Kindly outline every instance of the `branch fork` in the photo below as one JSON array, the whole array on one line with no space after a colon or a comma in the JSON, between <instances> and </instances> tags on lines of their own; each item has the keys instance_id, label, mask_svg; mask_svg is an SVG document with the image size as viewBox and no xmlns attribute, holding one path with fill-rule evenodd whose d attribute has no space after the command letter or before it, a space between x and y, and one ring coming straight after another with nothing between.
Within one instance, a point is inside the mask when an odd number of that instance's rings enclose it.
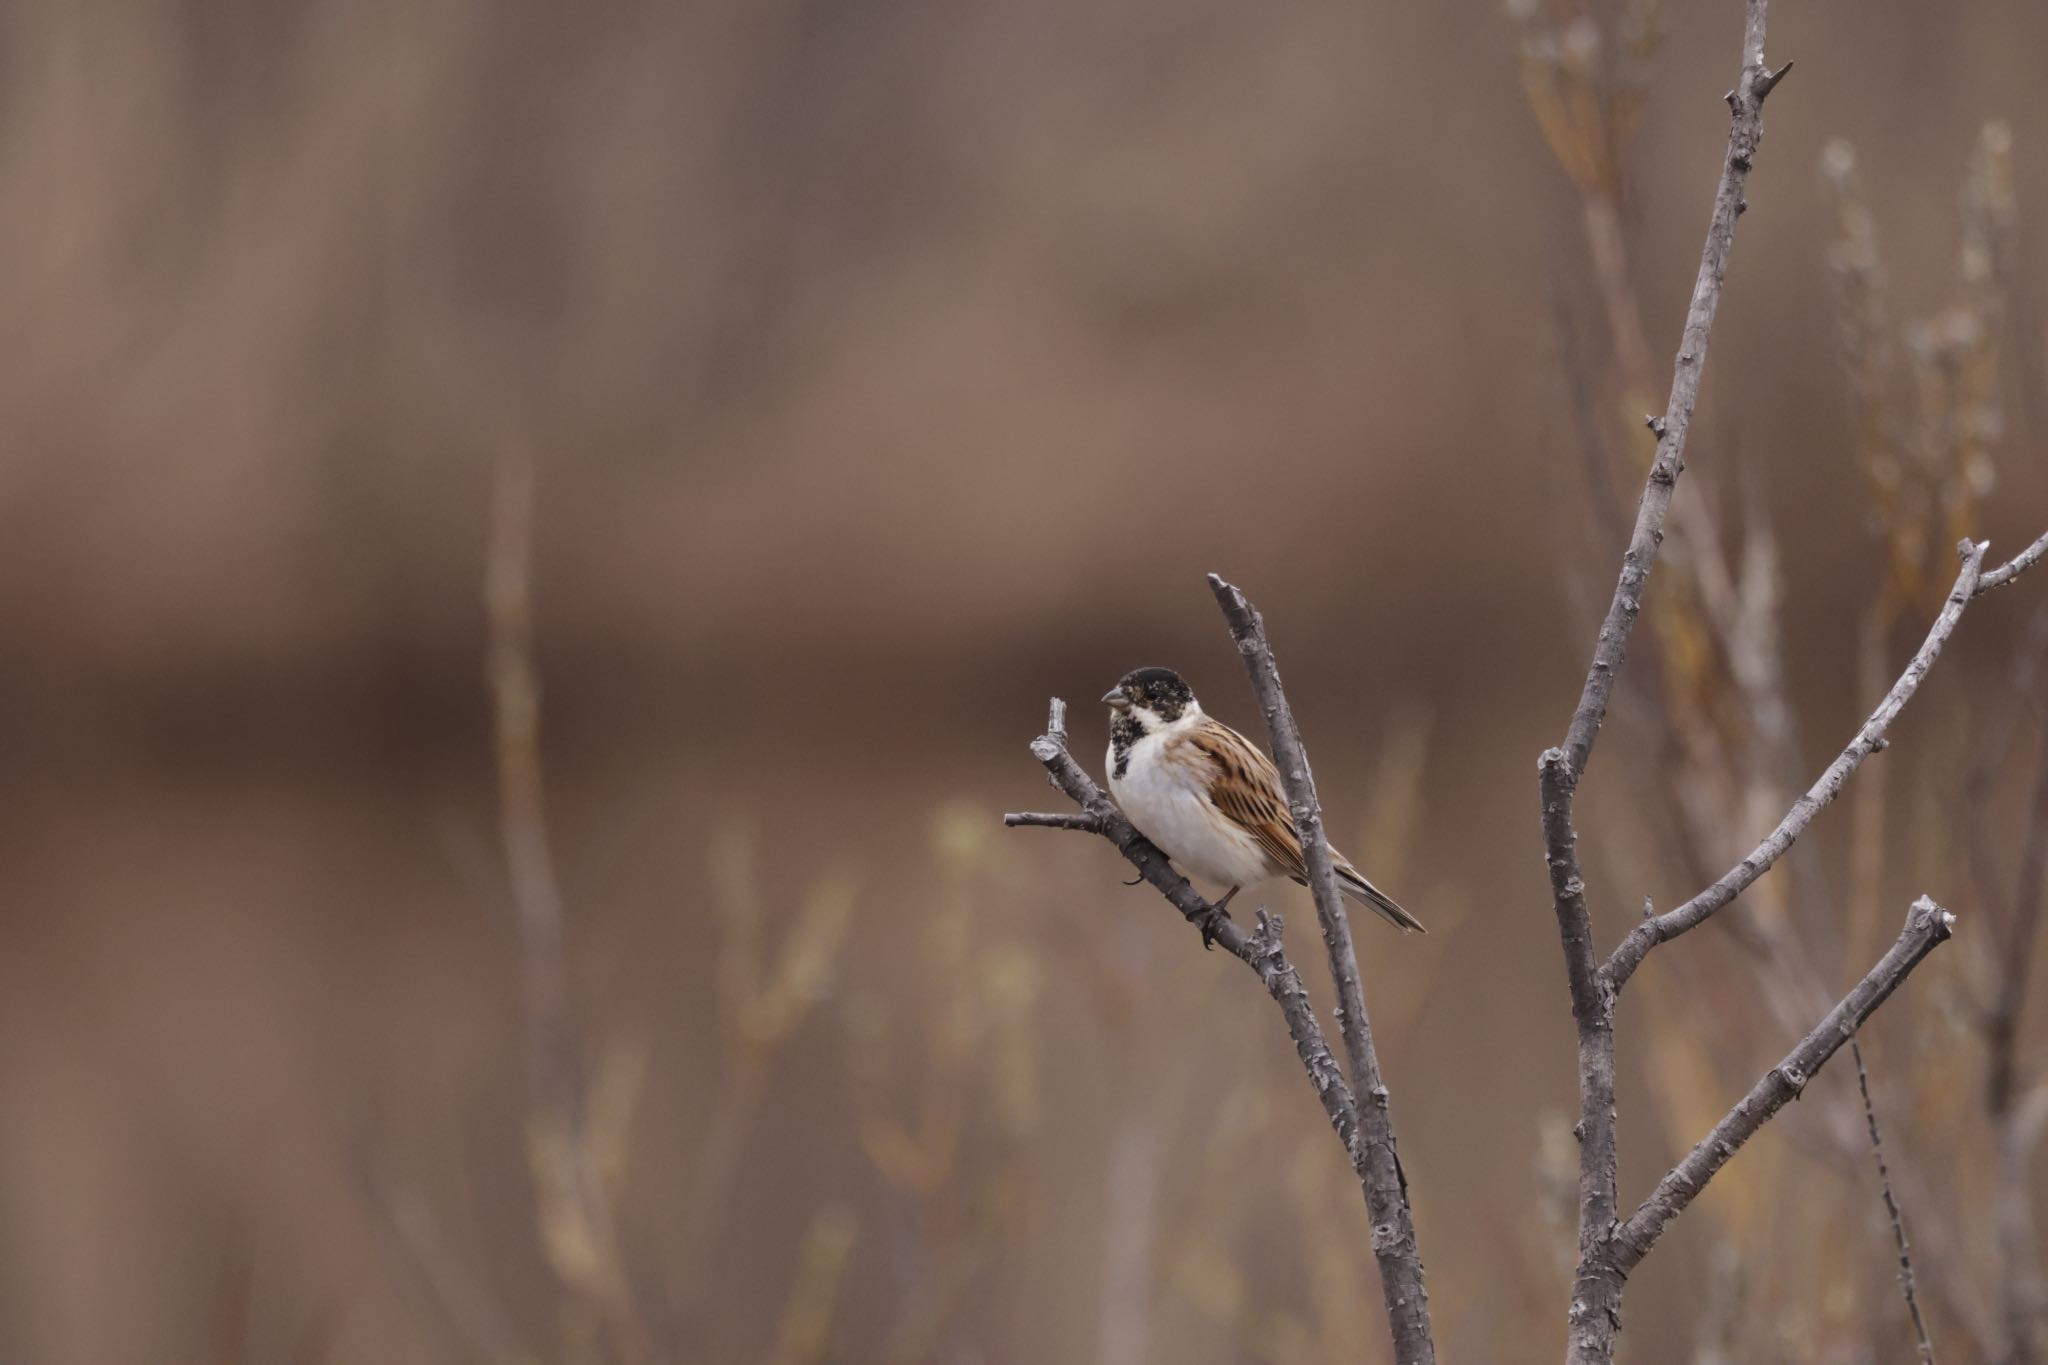
<instances>
[{"instance_id":1,"label":"branch fork","mask_svg":"<svg viewBox=\"0 0 2048 1365\"><path fill-rule=\"evenodd\" d=\"M1617 996L1652 949L1696 927L1729 904L1785 853L1867 757L1886 744L1886 730L1917 689L1972 598L2015 577L2048 553L2048 534L1999 569L1983 572L1984 545L1965 541L1958 580L1920 651L1847 747L1756 848L1718 881L1675 909L1660 915L1646 902L1643 916L1604 962L1598 959L1573 820L1576 793L1591 758L1662 541L1677 483L1739 216L1748 207L1743 188L1761 141L1763 103L1791 69L1791 62L1772 70L1763 59L1769 0L1746 0L1742 67L1737 85L1726 97L1731 117L1727 147L1663 415L1645 419L1657 443L1616 583L1564 740L1539 758L1540 811L1549 877L1578 1040L1580 1109L1579 1258L1570 1305L1567 1358L1571 1365L1612 1365L1626 1279L1668 1225L1757 1130L1807 1086L1826 1062L1932 949L1951 935L1954 919L1926 896L1915 903L1897 942L1844 999L1748 1092L1625 1220L1618 1214L1614 1018Z\"/></svg>"},{"instance_id":2,"label":"branch fork","mask_svg":"<svg viewBox=\"0 0 2048 1365\"><path fill-rule=\"evenodd\" d=\"M1398 1365L1433 1365L1435 1358L1424 1272L1416 1241L1406 1181L1397 1155L1387 1090L1377 1058L1351 934L1301 737L1280 681L1261 616L1239 589L1212 573L1208 580L1245 663L1272 741L1272 754L1303 844L1304 859L1337 995L1334 1014L1350 1066L1341 1070L1326 1041L1298 970L1285 956L1281 917L1261 909L1250 934L1198 894L1161 851L1136 830L1068 752L1065 702L1052 699L1046 732L1029 746L1053 785L1080 807L1081 815L1020 812L1004 816L1006 825L1082 830L1104 836L1185 918L1203 928L1205 945L1213 941L1254 970L1280 1009L1303 1067L1360 1181L1371 1223L1371 1245L1379 1267L1384 1305Z\"/></svg>"}]
</instances>

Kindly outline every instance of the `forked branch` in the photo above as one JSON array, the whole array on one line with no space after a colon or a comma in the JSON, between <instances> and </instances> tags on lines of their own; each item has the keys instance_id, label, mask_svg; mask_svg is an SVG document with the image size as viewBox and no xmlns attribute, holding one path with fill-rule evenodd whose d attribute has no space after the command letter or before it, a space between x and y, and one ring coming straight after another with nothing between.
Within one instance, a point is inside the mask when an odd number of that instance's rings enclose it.
<instances>
[{"instance_id":1,"label":"forked branch","mask_svg":"<svg viewBox=\"0 0 2048 1365\"><path fill-rule=\"evenodd\" d=\"M1166 855L1137 831L1069 753L1065 724L1066 704L1056 697L1050 703L1047 731L1031 743L1030 752L1046 768L1050 782L1082 808L1079 818L1033 812L1005 814L1005 826L1067 828L1096 833L1110 841L1148 883L1219 946L1254 970L1279 1006L1309 1080L1362 1180L1366 1162L1354 1098L1330 1050L1297 971L1285 957L1280 918L1261 914L1256 932L1249 935L1200 895L1171 865Z\"/></svg>"},{"instance_id":2,"label":"forked branch","mask_svg":"<svg viewBox=\"0 0 2048 1365\"><path fill-rule=\"evenodd\" d=\"M1728 1160L1786 1104L1797 1098L1822 1068L1933 949L1951 936L1955 918L1925 895L1912 904L1898 940L1860 982L1776 1066L1772 1067L1687 1155L1663 1177L1653 1191L1611 1237L1615 1263L1624 1275L1637 1265L1674 1218L1687 1207Z\"/></svg>"},{"instance_id":3,"label":"forked branch","mask_svg":"<svg viewBox=\"0 0 2048 1365\"><path fill-rule=\"evenodd\" d=\"M1579 1258L1569 1317L1567 1360L1573 1365L1606 1365L1614 1358L1626 1278L1665 1230L1728 1159L1798 1091L1950 930L1953 919L1924 897L1915 906L1897 943L1844 1000L1735 1106L1629 1217L1620 1218L1617 1194L1614 1015L1617 994L1654 947L1695 927L1732 902L1787 851L1869 755L1885 746L1887 730L1917 690L1974 596L2009 582L2048 554L2048 535L1996 570L1983 570L1984 545L1965 541L1957 581L1921 648L1856 736L1754 850L1724 876L1675 910L1646 918L1600 966L1574 826L1574 801L1604 719L1656 558L1684 459L1685 445L1738 216L1746 206L1742 190L1760 140L1763 102L1790 66L1771 70L1763 61L1768 0L1746 0L1741 77L1726 98L1732 115L1728 143L1664 415L1649 422L1658 442L1612 599L1563 742L1539 761L1542 822L1552 894L1578 1037L1580 1113Z\"/></svg>"},{"instance_id":4,"label":"forked branch","mask_svg":"<svg viewBox=\"0 0 2048 1365\"><path fill-rule=\"evenodd\" d=\"M1653 948L1698 926L1732 901L1774 865L1814 820L1841 792L1864 759L1885 747L1889 728L1918 689L1960 621L1968 604L1985 590L1991 575L1980 572L1987 545L1966 540L1957 547L1963 565L1942 609L1913 659L1852 740L1763 840L1721 878L1674 910L1642 920L1626 937L1600 970L1610 988L1618 992ZM1993 572L2005 583L2039 559L2033 550L2048 542L2048 535L2033 548Z\"/></svg>"},{"instance_id":5,"label":"forked branch","mask_svg":"<svg viewBox=\"0 0 2048 1365\"><path fill-rule=\"evenodd\" d=\"M1761 138L1764 101L1790 68L1770 69L1763 60L1769 0L1746 0L1741 70L1728 99L1731 123L1702 253L1676 356L1666 411L1649 423L1658 443L1609 607L1562 744L1545 752L1539 763L1542 822L1555 914L1560 932L1578 1037L1580 1107L1579 1256L1569 1313L1568 1360L1574 1365L1603 1365L1612 1360L1619 1331L1625 1271L1616 1263L1608 1243L1618 1215L1612 990L1600 978L1574 827L1575 794L1590 761L1661 544L1685 449L1738 219L1747 206L1743 191Z\"/></svg>"},{"instance_id":6,"label":"forked branch","mask_svg":"<svg viewBox=\"0 0 2048 1365\"><path fill-rule=\"evenodd\" d=\"M1273 754L1298 829L1338 997L1337 1020L1351 1065L1349 1083L1332 1056L1300 978L1283 951L1280 919L1260 911L1257 932L1250 935L1199 895L1171 866L1166 856L1135 829L1067 751L1064 702L1053 700L1047 732L1030 746L1054 784L1080 807L1080 815L1029 812L1006 815L1005 825L1063 828L1098 833L1115 844L1141 875L1203 933L1256 971L1282 1012L1302 1063L1361 1183L1372 1225L1372 1245L1381 1273L1383 1297L1398 1365L1433 1365L1435 1357L1425 1283L1405 1181L1396 1152L1388 1095L1374 1049L1357 961L1307 758L1258 613L1239 590L1212 574L1209 581L1246 663L1271 736Z\"/></svg>"}]
</instances>

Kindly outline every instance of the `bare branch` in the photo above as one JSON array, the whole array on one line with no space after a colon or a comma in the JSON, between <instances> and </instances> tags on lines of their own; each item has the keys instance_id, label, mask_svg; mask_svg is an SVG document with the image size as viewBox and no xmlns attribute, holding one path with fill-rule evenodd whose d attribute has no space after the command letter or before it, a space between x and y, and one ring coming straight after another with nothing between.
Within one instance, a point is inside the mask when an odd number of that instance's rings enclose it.
<instances>
[{"instance_id":1,"label":"bare branch","mask_svg":"<svg viewBox=\"0 0 2048 1365\"><path fill-rule=\"evenodd\" d=\"M1894 1196L1883 1149L1883 1143L1859 1043L1852 1037L1850 1045L1872 1149L1875 1157L1883 1203L1887 1212L1898 1253L1903 1294L1915 1333L1919 1356L1924 1365L1934 1365L1935 1356L1917 1299L1914 1270L1899 1208Z\"/></svg>"},{"instance_id":2,"label":"bare branch","mask_svg":"<svg viewBox=\"0 0 2048 1365\"><path fill-rule=\"evenodd\" d=\"M1763 102L1791 65L1772 73L1762 60L1769 0L1747 0L1742 72L1736 87L1726 96L1732 115L1728 144L1696 280L1681 337L1665 414L1651 423L1658 444L1610 608L1599 631L1593 660L1561 748L1569 787L1576 787L1589 761L1663 535L1663 529L1677 481L1684 468L1685 448L1739 215L1747 208L1742 192L1761 138Z\"/></svg>"},{"instance_id":3,"label":"bare branch","mask_svg":"<svg viewBox=\"0 0 2048 1365\"><path fill-rule=\"evenodd\" d=\"M1210 939L1253 969L1281 1011L1301 1063L1361 1183L1372 1222L1374 1252L1381 1257L1383 1286L1401 1365L1434 1359L1403 1179L1394 1152L1383 1084L1363 1114L1327 1043L1299 973L1284 954L1281 918L1259 911L1256 931L1249 935L1197 893L1160 850L1135 829L1068 752L1064 701L1052 700L1046 733L1031 743L1031 754L1046 768L1051 783L1075 802L1100 835L1112 842L1143 878ZM1404 1323L1421 1320L1421 1343L1398 1347ZM1412 1262L1413 1290L1398 1304L1390 1283L1410 1284L1408 1266ZM1385 1269L1389 1258L1399 1258L1399 1281L1391 1281ZM1388 1188L1399 1213L1382 1216ZM1006 816L1006 823L1037 823Z\"/></svg>"},{"instance_id":4,"label":"bare branch","mask_svg":"<svg viewBox=\"0 0 2048 1365\"><path fill-rule=\"evenodd\" d=\"M1102 823L1095 817L1085 814L1070 814L1038 812L1006 813L1004 820L1005 827L1043 827L1093 833L1102 833Z\"/></svg>"},{"instance_id":5,"label":"bare branch","mask_svg":"<svg viewBox=\"0 0 2048 1365\"><path fill-rule=\"evenodd\" d=\"M1682 538L1692 519L1671 517L1711 329L1723 285L1745 183L1761 138L1763 103L1791 66L1772 70L1763 61L1769 0L1746 0L1741 76L1726 98L1732 116L1727 148L1663 416L1648 419L1658 443L1613 593L1563 742L1541 755L1539 772L1545 851L1578 1038L1580 1173L1579 1258L1570 1311L1568 1361L1573 1365L1607 1365L1614 1355L1626 1278L1668 1223L1741 1143L1789 1098L1854 1029L1854 1023L1827 1037L1826 1029L1866 1017L1948 930L1948 917L1923 900L1892 952L1804 1043L1746 1099L1626 1222L1617 1219L1614 1014L1615 995L1653 947L1702 922L1738 896L1786 851L1868 755L1883 746L1890 722L1910 698L1973 595L2014 577L2048 551L2048 538L1979 581L1985 547L1965 544L1963 575L1923 649L1850 745L1747 859L1683 906L1636 926L1604 965L1599 965L1574 824L1575 796L1600 733L1667 526ZM1717 536L1700 536L1704 607L1728 635L1730 585L1715 580Z\"/></svg>"},{"instance_id":6,"label":"bare branch","mask_svg":"<svg viewBox=\"0 0 2048 1365\"><path fill-rule=\"evenodd\" d=\"M1426 1287L1404 1180L1399 1164L1386 1087L1374 1047L1355 950L1305 749L1285 694L1261 616L1240 590L1213 573L1207 577L1245 662L1271 738L1272 752L1302 845L1308 883L1316 905L1338 999L1336 1018L1350 1060L1353 1091L1363 1102L1357 1115L1368 1146L1366 1196L1373 1223L1373 1242L1398 1363L1408 1365L1435 1361Z\"/></svg>"},{"instance_id":7,"label":"bare branch","mask_svg":"<svg viewBox=\"0 0 2048 1365\"><path fill-rule=\"evenodd\" d=\"M1350 928L1303 743L1282 686L1261 617L1241 591L1212 572L1207 580L1228 622L1232 637L1243 657L1271 739L1272 754L1301 844L1307 880L1320 920L1338 1000L1336 1015L1349 1057L1353 1087L1362 1092L1379 1087L1380 1081Z\"/></svg>"},{"instance_id":8,"label":"bare branch","mask_svg":"<svg viewBox=\"0 0 2048 1365\"><path fill-rule=\"evenodd\" d=\"M1192 923L1204 928L1207 935L1236 957L1251 964L1252 940L1225 914L1221 914L1172 868L1167 856L1143 837L1073 758L1067 747L1066 702L1054 697L1050 704L1047 731L1030 744L1031 755L1047 768L1049 781L1082 808L1084 816L1097 827L1093 830L1112 842L1145 880L1156 889Z\"/></svg>"},{"instance_id":9,"label":"bare branch","mask_svg":"<svg viewBox=\"0 0 2048 1365\"><path fill-rule=\"evenodd\" d=\"M1614 951L1601 971L1613 991L1622 987L1653 948L1692 929L1723 908L1772 867L1796 841L1822 809L1833 801L1865 758L1885 746L1887 730L1917 690L1950 637L1977 588L1985 545L1965 541L1958 549L1964 563L1951 591L1919 651L1849 744L1758 846L1713 884L1673 910L1641 921Z\"/></svg>"},{"instance_id":10,"label":"bare branch","mask_svg":"<svg viewBox=\"0 0 2048 1365\"><path fill-rule=\"evenodd\" d=\"M1545 752L1539 765L1546 854L1578 1034L1580 1102L1580 1256L1570 1310L1568 1360L1574 1365L1604 1365L1614 1357L1627 1267L1618 1264L1608 1245L1617 1209L1612 995L1596 968L1593 934L1573 826L1574 795L1591 757L1660 546L1678 478L1739 215L1747 207L1742 192L1761 138L1764 100L1790 67L1773 72L1763 62L1769 0L1746 0L1740 79L1727 97L1732 122L1686 321L1682 330L1665 414L1649 423L1658 441L1609 609L1598 633L1592 661L1562 744Z\"/></svg>"},{"instance_id":11,"label":"bare branch","mask_svg":"<svg viewBox=\"0 0 2048 1365\"><path fill-rule=\"evenodd\" d=\"M1977 592L1986 592L2005 585L2041 561L2044 556L2048 556L2048 531L2008 562L1984 573L1977 584Z\"/></svg>"},{"instance_id":12,"label":"bare branch","mask_svg":"<svg viewBox=\"0 0 2048 1365\"><path fill-rule=\"evenodd\" d=\"M1579 1203L1580 1213L1579 1256L1571 1308L1575 1361L1611 1360L1624 1276L1598 1250L1618 1216L1613 995L1600 976L1572 820L1573 798L1564 751L1554 748L1541 755L1539 770L1546 855L1578 1038L1580 1111L1576 1131L1580 1145ZM1577 1354L1582 1338L1591 1354Z\"/></svg>"},{"instance_id":13,"label":"bare branch","mask_svg":"<svg viewBox=\"0 0 2048 1365\"><path fill-rule=\"evenodd\" d=\"M1624 1275L1640 1262L1672 1220L1689 1205L1727 1161L1785 1105L1797 1097L1818 1072L1933 949L1951 936L1955 917L1924 895L1911 906L1899 938L1878 963L1780 1063L1769 1070L1694 1149L1662 1178L1652 1193L1611 1237L1614 1260Z\"/></svg>"},{"instance_id":14,"label":"bare branch","mask_svg":"<svg viewBox=\"0 0 2048 1365\"><path fill-rule=\"evenodd\" d=\"M1232 919L1216 911L1171 865L1166 856L1134 828L1068 752L1065 726L1065 703L1056 698L1051 701L1047 732L1031 743L1031 754L1045 766L1052 784L1069 796L1098 827L1095 831L1115 845L1138 872L1192 923L1202 927L1214 942L1253 969L1280 1008L1301 1061L1331 1123L1363 1182L1368 1160L1353 1095L1329 1049L1297 970L1285 959L1280 918L1261 914L1256 934L1247 935Z\"/></svg>"}]
</instances>

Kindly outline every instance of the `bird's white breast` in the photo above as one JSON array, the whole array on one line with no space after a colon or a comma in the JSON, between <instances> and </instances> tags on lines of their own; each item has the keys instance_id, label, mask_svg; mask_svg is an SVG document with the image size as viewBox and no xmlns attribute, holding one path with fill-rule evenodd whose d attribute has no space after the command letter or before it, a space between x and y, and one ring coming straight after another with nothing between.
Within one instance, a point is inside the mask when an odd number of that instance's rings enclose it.
<instances>
[{"instance_id":1,"label":"bird's white breast","mask_svg":"<svg viewBox=\"0 0 2048 1365\"><path fill-rule=\"evenodd\" d=\"M1141 737L1132 747L1123 777L1117 777L1113 747L1106 761L1111 794L1132 824L1188 874L1217 884L1220 889L1253 885L1271 876L1265 854L1252 836L1217 811L1204 792L1205 770L1166 758L1164 752L1174 733L1170 730Z\"/></svg>"}]
</instances>

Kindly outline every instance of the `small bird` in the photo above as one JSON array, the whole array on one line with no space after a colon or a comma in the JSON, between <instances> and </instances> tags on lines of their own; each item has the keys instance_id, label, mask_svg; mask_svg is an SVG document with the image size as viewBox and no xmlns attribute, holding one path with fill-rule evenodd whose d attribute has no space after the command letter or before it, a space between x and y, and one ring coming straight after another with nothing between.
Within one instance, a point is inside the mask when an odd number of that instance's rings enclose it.
<instances>
[{"instance_id":1,"label":"small bird","mask_svg":"<svg viewBox=\"0 0 2048 1365\"><path fill-rule=\"evenodd\" d=\"M1302 844L1272 760L1241 734L1206 714L1183 679L1169 668L1147 666L1127 674L1102 700L1111 708L1111 741L1106 758L1110 793L1134 827L1188 873L1227 888L1215 907L1222 912L1238 891L1281 875L1306 885ZM1403 930L1425 931L1423 925L1332 849L1337 879L1343 892Z\"/></svg>"}]
</instances>

